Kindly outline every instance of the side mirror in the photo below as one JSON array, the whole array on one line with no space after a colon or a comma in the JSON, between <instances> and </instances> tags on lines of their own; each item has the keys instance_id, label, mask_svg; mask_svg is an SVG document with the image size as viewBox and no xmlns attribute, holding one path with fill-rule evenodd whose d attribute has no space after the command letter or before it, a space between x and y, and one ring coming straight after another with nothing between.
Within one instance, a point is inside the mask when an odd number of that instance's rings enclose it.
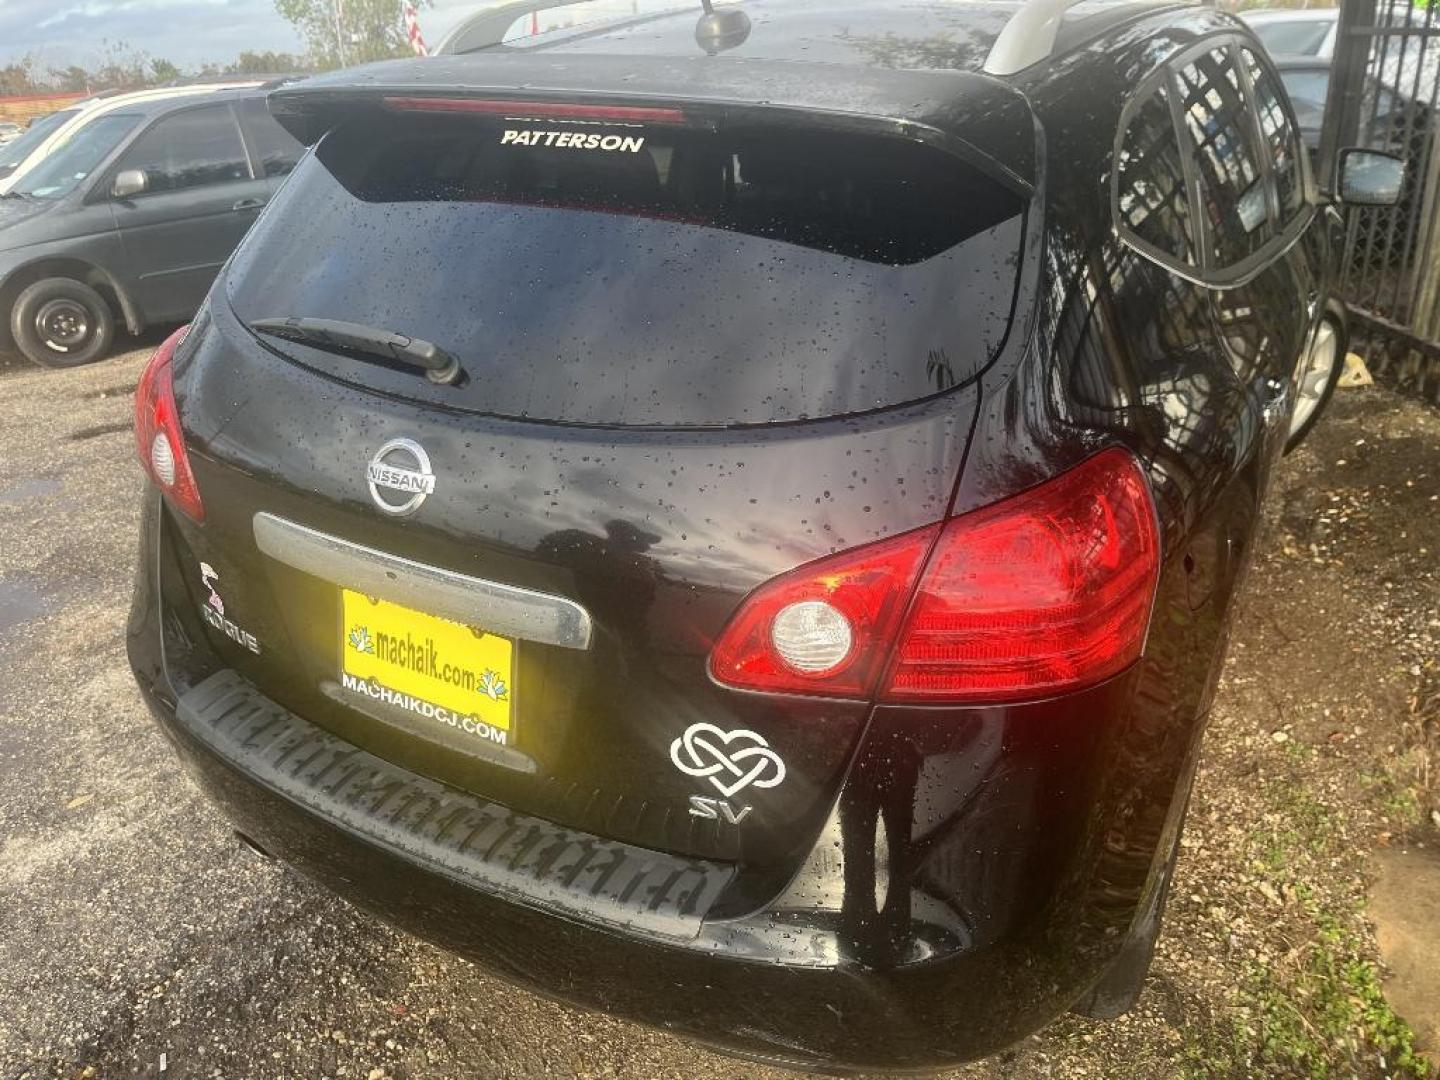
<instances>
[{"instance_id":1,"label":"side mirror","mask_svg":"<svg viewBox=\"0 0 1440 1080\"><path fill-rule=\"evenodd\" d=\"M123 199L145 193L148 189L148 175L142 170L130 169L119 172L116 176L112 185L112 197Z\"/></svg>"},{"instance_id":2,"label":"side mirror","mask_svg":"<svg viewBox=\"0 0 1440 1080\"><path fill-rule=\"evenodd\" d=\"M1340 198L1343 204L1365 206L1394 206L1399 202L1405 178L1406 164L1404 160L1391 154L1357 148L1347 148L1340 151L1338 172Z\"/></svg>"}]
</instances>

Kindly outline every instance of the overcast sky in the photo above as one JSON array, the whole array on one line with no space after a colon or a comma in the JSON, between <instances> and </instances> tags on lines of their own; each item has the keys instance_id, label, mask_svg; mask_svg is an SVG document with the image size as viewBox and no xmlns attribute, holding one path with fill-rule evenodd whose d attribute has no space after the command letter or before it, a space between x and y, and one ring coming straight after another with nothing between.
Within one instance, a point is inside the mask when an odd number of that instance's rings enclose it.
<instances>
[{"instance_id":1,"label":"overcast sky","mask_svg":"<svg viewBox=\"0 0 1440 1080\"><path fill-rule=\"evenodd\" d=\"M100 58L103 41L123 42L154 57L164 57L189 70L209 61L231 60L242 50L303 51L303 44L291 26L276 13L273 0L0 0L0 66L33 52L43 67L64 67L73 63L88 64ZM436 0L433 8L420 11L422 32L432 45L468 11L482 5L476 0Z\"/></svg>"}]
</instances>

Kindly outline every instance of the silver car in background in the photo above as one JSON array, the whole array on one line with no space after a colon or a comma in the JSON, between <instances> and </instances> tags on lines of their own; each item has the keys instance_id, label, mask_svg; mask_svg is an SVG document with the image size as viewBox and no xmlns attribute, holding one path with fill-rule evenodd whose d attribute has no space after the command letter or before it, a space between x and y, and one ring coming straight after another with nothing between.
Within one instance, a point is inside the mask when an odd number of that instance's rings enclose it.
<instances>
[{"instance_id":1,"label":"silver car in background","mask_svg":"<svg viewBox=\"0 0 1440 1080\"><path fill-rule=\"evenodd\" d=\"M1239 17L1247 24L1272 56L1302 56L1329 59L1333 56L1337 34L1339 9L1334 7L1314 9L1260 9L1239 13Z\"/></svg>"}]
</instances>

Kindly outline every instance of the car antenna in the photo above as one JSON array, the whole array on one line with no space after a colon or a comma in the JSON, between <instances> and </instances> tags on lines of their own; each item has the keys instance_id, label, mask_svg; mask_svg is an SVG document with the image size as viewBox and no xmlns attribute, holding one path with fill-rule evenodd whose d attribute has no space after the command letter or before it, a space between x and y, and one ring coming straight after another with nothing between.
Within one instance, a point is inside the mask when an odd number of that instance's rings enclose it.
<instances>
[{"instance_id":1,"label":"car antenna","mask_svg":"<svg viewBox=\"0 0 1440 1080\"><path fill-rule=\"evenodd\" d=\"M704 11L695 28L695 41L708 55L714 56L721 52L741 45L749 36L752 24L747 14L738 6L725 5L719 12L713 7L712 0L701 0Z\"/></svg>"}]
</instances>

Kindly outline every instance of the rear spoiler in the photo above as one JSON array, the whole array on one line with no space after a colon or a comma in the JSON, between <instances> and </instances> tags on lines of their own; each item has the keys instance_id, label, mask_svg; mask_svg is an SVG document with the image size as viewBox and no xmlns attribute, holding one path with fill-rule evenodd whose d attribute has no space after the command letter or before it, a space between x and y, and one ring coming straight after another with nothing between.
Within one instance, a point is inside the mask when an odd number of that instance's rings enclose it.
<instances>
[{"instance_id":1,"label":"rear spoiler","mask_svg":"<svg viewBox=\"0 0 1440 1080\"><path fill-rule=\"evenodd\" d=\"M1036 126L1027 100L1004 82L983 75L960 72L913 71L832 65L825 79L816 78L813 66L779 61L728 59L722 63L686 64L675 59L594 54L545 57L518 51L380 63L312 78L274 90L267 96L271 113L295 138L310 146L348 114L387 108L387 100L433 101L437 111L488 111L503 116L505 103L514 102L516 116L533 115L536 109L650 110L679 113L685 125L715 130L736 124L773 125L900 138L922 142L966 160L1028 198L1035 184Z\"/></svg>"}]
</instances>

